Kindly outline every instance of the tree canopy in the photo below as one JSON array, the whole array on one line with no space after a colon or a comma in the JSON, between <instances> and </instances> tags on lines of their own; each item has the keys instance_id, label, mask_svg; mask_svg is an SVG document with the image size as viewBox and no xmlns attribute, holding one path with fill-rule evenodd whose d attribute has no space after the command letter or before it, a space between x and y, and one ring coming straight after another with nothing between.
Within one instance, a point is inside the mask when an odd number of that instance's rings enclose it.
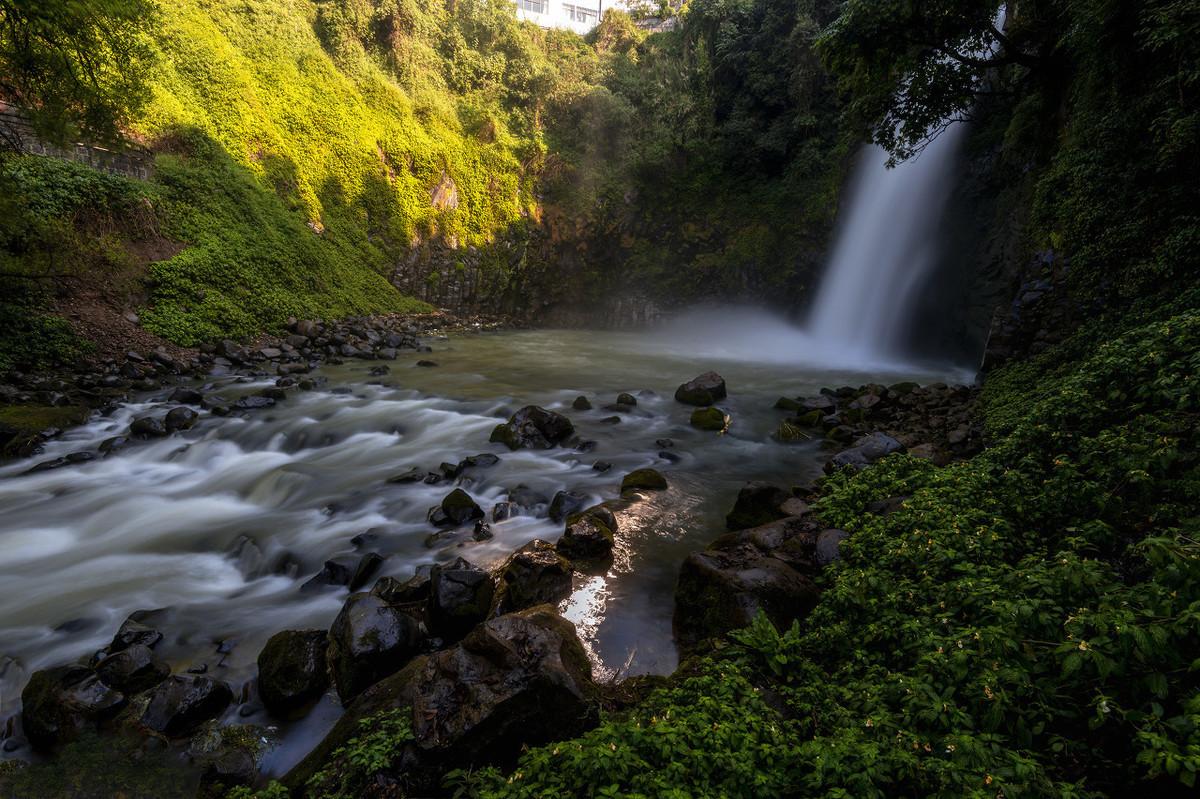
<instances>
[{"instance_id":1,"label":"tree canopy","mask_svg":"<svg viewBox=\"0 0 1200 799\"><path fill-rule=\"evenodd\" d=\"M143 103L147 93L145 82L149 49L143 35L149 30L156 11L152 0L0 0L0 99L19 108L40 137L60 144L77 137L106 142L117 141L123 126ZM17 144L11 131L5 132L10 147Z\"/></svg>"}]
</instances>

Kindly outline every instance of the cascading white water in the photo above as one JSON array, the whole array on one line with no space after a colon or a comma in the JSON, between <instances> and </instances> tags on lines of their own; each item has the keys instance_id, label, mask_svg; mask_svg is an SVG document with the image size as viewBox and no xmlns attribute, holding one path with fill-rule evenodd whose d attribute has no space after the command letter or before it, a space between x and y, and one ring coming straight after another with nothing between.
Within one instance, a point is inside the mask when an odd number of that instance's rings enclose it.
<instances>
[{"instance_id":1,"label":"cascading white water","mask_svg":"<svg viewBox=\"0 0 1200 799\"><path fill-rule=\"evenodd\" d=\"M872 144L860 156L845 213L808 323L811 336L829 350L845 355L847 361L878 360L899 355L906 325L910 322L918 291L936 265L939 256L940 224L953 183L953 167L965 126L955 123L940 134L918 156L891 169L886 168L887 152Z\"/></svg>"}]
</instances>

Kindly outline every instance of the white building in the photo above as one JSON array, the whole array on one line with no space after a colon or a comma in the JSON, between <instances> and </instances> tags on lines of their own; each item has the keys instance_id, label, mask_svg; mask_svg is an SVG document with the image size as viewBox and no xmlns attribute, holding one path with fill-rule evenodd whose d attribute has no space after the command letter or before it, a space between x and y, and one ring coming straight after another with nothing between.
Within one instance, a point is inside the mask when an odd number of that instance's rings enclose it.
<instances>
[{"instance_id":1,"label":"white building","mask_svg":"<svg viewBox=\"0 0 1200 799\"><path fill-rule=\"evenodd\" d=\"M609 8L625 8L625 0L515 0L518 18L549 28L566 28L581 34L587 33L598 24L603 12Z\"/></svg>"}]
</instances>

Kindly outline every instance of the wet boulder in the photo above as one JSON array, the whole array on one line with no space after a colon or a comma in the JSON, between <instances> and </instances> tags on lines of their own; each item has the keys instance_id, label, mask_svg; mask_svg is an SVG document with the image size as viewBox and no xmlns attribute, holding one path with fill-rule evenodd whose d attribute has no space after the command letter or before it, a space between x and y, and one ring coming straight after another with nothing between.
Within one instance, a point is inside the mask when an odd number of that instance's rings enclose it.
<instances>
[{"instance_id":1,"label":"wet boulder","mask_svg":"<svg viewBox=\"0 0 1200 799\"><path fill-rule=\"evenodd\" d=\"M322 695L329 685L326 655L328 636L325 630L285 630L270 637L257 659L259 696L266 708L277 716L288 717L303 709Z\"/></svg>"},{"instance_id":2,"label":"wet boulder","mask_svg":"<svg viewBox=\"0 0 1200 799\"><path fill-rule=\"evenodd\" d=\"M111 718L127 704L124 694L108 686L90 669L79 666L66 666L34 672L21 694L23 727L26 736L35 748L45 750L74 739L87 730L94 729L99 722Z\"/></svg>"},{"instance_id":3,"label":"wet boulder","mask_svg":"<svg viewBox=\"0 0 1200 799\"><path fill-rule=\"evenodd\" d=\"M386 603L396 605L423 602L427 602L430 592L430 570L428 566L419 567L415 575L404 582L393 577L381 577L371 589L371 593L383 599Z\"/></svg>"},{"instance_id":4,"label":"wet boulder","mask_svg":"<svg viewBox=\"0 0 1200 799\"><path fill-rule=\"evenodd\" d=\"M326 656L339 698L346 704L381 679L399 670L420 651L424 638L419 622L413 616L386 602L378 595L364 592L353 594L349 597L330 628Z\"/></svg>"},{"instance_id":5,"label":"wet boulder","mask_svg":"<svg viewBox=\"0 0 1200 799\"><path fill-rule=\"evenodd\" d=\"M861 470L890 454L904 451L903 445L897 440L879 432L874 432L855 441L854 446L835 455L825 466L826 472L833 472L847 467L857 470Z\"/></svg>"},{"instance_id":6,"label":"wet boulder","mask_svg":"<svg viewBox=\"0 0 1200 799\"><path fill-rule=\"evenodd\" d=\"M136 645L143 645L150 648L154 647L162 640L163 636L161 632L137 620L132 615L120 627L108 647L109 653L115 653Z\"/></svg>"},{"instance_id":7,"label":"wet boulder","mask_svg":"<svg viewBox=\"0 0 1200 799\"><path fill-rule=\"evenodd\" d=\"M782 518L788 514L781 508L792 496L783 489L771 484L762 482L750 482L740 489L733 508L726 517L726 529L737 530L755 527Z\"/></svg>"},{"instance_id":8,"label":"wet boulder","mask_svg":"<svg viewBox=\"0 0 1200 799\"><path fill-rule=\"evenodd\" d=\"M587 495L576 491L558 491L550 504L548 512L551 519L555 522L561 523L570 515L582 509L588 501Z\"/></svg>"},{"instance_id":9,"label":"wet boulder","mask_svg":"<svg viewBox=\"0 0 1200 799\"><path fill-rule=\"evenodd\" d=\"M679 386L675 394L675 399L682 403L697 406L711 406L728 395L724 379L716 373L711 371L702 374L690 381Z\"/></svg>"},{"instance_id":10,"label":"wet boulder","mask_svg":"<svg viewBox=\"0 0 1200 799\"><path fill-rule=\"evenodd\" d=\"M821 566L826 566L840 558L840 546L842 541L848 537L848 533L838 529L827 529L819 533L816 540L815 556L817 564Z\"/></svg>"},{"instance_id":11,"label":"wet boulder","mask_svg":"<svg viewBox=\"0 0 1200 799\"><path fill-rule=\"evenodd\" d=\"M194 426L200 416L197 412L188 407L180 406L169 411L164 418L164 425L169 432L173 432L189 429Z\"/></svg>"},{"instance_id":12,"label":"wet boulder","mask_svg":"<svg viewBox=\"0 0 1200 799\"><path fill-rule=\"evenodd\" d=\"M548 542L535 539L519 549L505 561L498 571L498 585L495 604L495 615L501 615L541 604L548 604L556 606L570 595L572 586L571 569L570 563Z\"/></svg>"},{"instance_id":13,"label":"wet boulder","mask_svg":"<svg viewBox=\"0 0 1200 799\"><path fill-rule=\"evenodd\" d=\"M452 491L444 497L440 505L430 510L429 521L438 527L455 527L464 525L484 517L484 512L465 490L458 488Z\"/></svg>"},{"instance_id":14,"label":"wet boulder","mask_svg":"<svg viewBox=\"0 0 1200 799\"><path fill-rule=\"evenodd\" d=\"M581 395L576 397L571 406L576 410L586 411L587 410L591 410L593 406L586 396Z\"/></svg>"},{"instance_id":15,"label":"wet boulder","mask_svg":"<svg viewBox=\"0 0 1200 799\"><path fill-rule=\"evenodd\" d=\"M664 476L656 470L651 468L642 468L629 473L622 479L621 490L622 494L630 491L649 490L664 490L668 488L668 483Z\"/></svg>"},{"instance_id":16,"label":"wet boulder","mask_svg":"<svg viewBox=\"0 0 1200 799\"><path fill-rule=\"evenodd\" d=\"M146 416L134 420L130 426L130 434L134 437L143 439L161 437L166 436L169 432L163 418Z\"/></svg>"},{"instance_id":17,"label":"wet boulder","mask_svg":"<svg viewBox=\"0 0 1200 799\"><path fill-rule=\"evenodd\" d=\"M634 407L637 406L637 399L631 393L620 393L616 400L616 404L622 406Z\"/></svg>"},{"instance_id":18,"label":"wet boulder","mask_svg":"<svg viewBox=\"0 0 1200 799\"><path fill-rule=\"evenodd\" d=\"M138 693L153 687L164 680L171 673L167 664L155 658L149 647L141 644L136 644L119 652L109 655L97 663L96 670L101 680L110 687L130 695Z\"/></svg>"},{"instance_id":19,"label":"wet boulder","mask_svg":"<svg viewBox=\"0 0 1200 799\"><path fill-rule=\"evenodd\" d=\"M343 558L326 561L319 572L302 585L300 590L306 593L318 591L328 587L337 587L349 585L357 564L352 560Z\"/></svg>"},{"instance_id":20,"label":"wet boulder","mask_svg":"<svg viewBox=\"0 0 1200 799\"><path fill-rule=\"evenodd\" d=\"M699 408L692 413L689 421L692 426L707 431L722 432L727 429L729 422L729 417L720 409L713 407Z\"/></svg>"},{"instance_id":21,"label":"wet boulder","mask_svg":"<svg viewBox=\"0 0 1200 799\"><path fill-rule=\"evenodd\" d=\"M499 425L492 432L490 441L503 444L512 450L524 448L541 449L549 449L562 444L574 434L574 426L567 417L541 407L531 405L518 410L507 422Z\"/></svg>"},{"instance_id":22,"label":"wet boulder","mask_svg":"<svg viewBox=\"0 0 1200 799\"><path fill-rule=\"evenodd\" d=\"M818 601L818 591L811 576L764 552L748 537L730 535L708 549L691 555L684 561L676 588L673 624L676 642L682 650L693 649L706 639L723 636L733 630L747 626L761 609L780 630L788 627L793 620L807 615Z\"/></svg>"},{"instance_id":23,"label":"wet boulder","mask_svg":"<svg viewBox=\"0 0 1200 799\"><path fill-rule=\"evenodd\" d=\"M460 638L486 617L493 601L495 588L492 577L489 573L460 557L449 563L435 565L431 571L430 582L429 615L431 626L436 635L449 639Z\"/></svg>"},{"instance_id":24,"label":"wet boulder","mask_svg":"<svg viewBox=\"0 0 1200 799\"><path fill-rule=\"evenodd\" d=\"M570 560L587 562L605 560L611 557L615 541L615 519L609 510L601 509L607 513L595 513L588 511L573 515L567 521L564 532L555 546L559 553Z\"/></svg>"},{"instance_id":25,"label":"wet boulder","mask_svg":"<svg viewBox=\"0 0 1200 799\"><path fill-rule=\"evenodd\" d=\"M401 710L411 719L412 738L398 757L408 795L438 795L442 773L452 768L511 767L522 749L577 736L598 724L590 666L573 626L547 606L540 606L492 619L474 629L462 642L450 648L415 660L407 668L379 683L352 704L323 741L283 779L286 786L301 787L326 764L334 751L361 733L363 719L388 711Z\"/></svg>"},{"instance_id":26,"label":"wet boulder","mask_svg":"<svg viewBox=\"0 0 1200 799\"><path fill-rule=\"evenodd\" d=\"M171 738L184 737L205 722L220 716L233 699L232 691L227 684L206 676L189 674L172 676L158 685L151 693L149 702L141 716L141 722L145 727Z\"/></svg>"}]
</instances>

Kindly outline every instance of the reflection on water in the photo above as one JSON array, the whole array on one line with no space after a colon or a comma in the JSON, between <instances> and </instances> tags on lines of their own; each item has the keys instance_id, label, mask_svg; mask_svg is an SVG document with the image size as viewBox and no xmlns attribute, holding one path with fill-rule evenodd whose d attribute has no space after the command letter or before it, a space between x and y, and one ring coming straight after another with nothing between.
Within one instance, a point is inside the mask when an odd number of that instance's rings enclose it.
<instances>
[{"instance_id":1,"label":"reflection on water","mask_svg":"<svg viewBox=\"0 0 1200 799\"><path fill-rule=\"evenodd\" d=\"M89 655L108 641L121 621L135 610L163 609L154 622L168 635L159 650L176 670L202 665L237 688L254 674L254 659L268 636L284 628L327 627L344 599L345 589L302 594L298 587L327 560L375 551L388 557L381 573L405 577L421 565L460 556L489 567L532 538L557 539L562 528L542 518L517 517L491 525L496 537L479 544L466 532L432 541L426 515L451 486L388 484L386 478L415 466L428 471L484 451L501 456L497 467L468 469L462 485L486 510L521 483L548 496L562 489L581 491L596 501L615 497L623 474L650 465L666 473L671 487L621 512L617 556L608 574L580 579L567 608L603 676L628 664L628 673L669 672L676 664L671 638L672 590L681 558L716 537L739 486L752 479L801 484L819 472L818 443L782 447L768 437L779 421L775 398L815 393L822 385L954 377L951 371L875 365L869 374L817 366L819 354L802 351L802 338L781 345L777 321L696 328L686 319L658 332L532 331L464 336L433 342L439 368L415 368L415 354L389 364L389 375L369 377L369 361L323 368L326 385L244 418L203 417L193 430L76 466L25 474L36 463L97 446L143 414L163 411L166 391L121 407L50 443L40 457L0 467L0 715L18 711L20 690L31 671ZM530 402L569 414L582 437L598 442L594 451L509 452L487 441L492 426L517 408ZM687 424L691 409L672 400L676 385L712 367L728 380L733 426L724 437L695 430ZM603 421L615 412L602 408L624 390L638 395L638 408L615 425ZM267 384L223 378L208 388L232 398ZM297 726L311 738L337 714L334 707ZM569 406L578 393L591 397L597 409L578 413ZM668 438L678 463L659 457ZM607 473L591 468L598 459L613 464ZM350 540L369 532L365 546Z\"/></svg>"}]
</instances>

